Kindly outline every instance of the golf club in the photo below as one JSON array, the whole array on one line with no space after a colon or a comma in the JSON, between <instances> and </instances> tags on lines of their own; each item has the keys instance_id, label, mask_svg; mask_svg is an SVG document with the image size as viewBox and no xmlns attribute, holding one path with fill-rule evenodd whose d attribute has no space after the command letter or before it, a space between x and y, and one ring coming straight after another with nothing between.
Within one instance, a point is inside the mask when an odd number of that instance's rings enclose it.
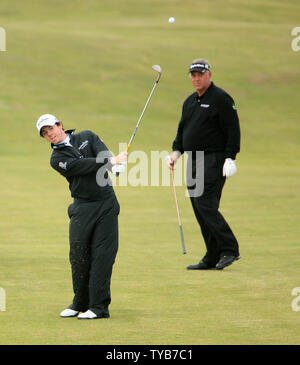
<instances>
[{"instance_id":1,"label":"golf club","mask_svg":"<svg viewBox=\"0 0 300 365\"><path fill-rule=\"evenodd\" d=\"M152 69L159 73L157 80L156 80L154 85L148 98L143 110L141 114L134 130L132 134L126 149L126 152L128 152L130 148L132 141L136 133L142 118L148 105L154 91L160 79L162 74L162 70L160 66L158 65L154 65L153 64ZM116 176L119 176L119 174L117 171Z\"/></svg>"},{"instance_id":2,"label":"golf club","mask_svg":"<svg viewBox=\"0 0 300 365\"><path fill-rule=\"evenodd\" d=\"M175 187L174 176L174 171L175 170L171 169L171 175L173 188L175 200L177 212L179 226L180 230L181 242L182 246L182 250L183 254L186 254L186 251L184 239L182 226L180 214L179 209L177 196Z\"/></svg>"},{"instance_id":3,"label":"golf club","mask_svg":"<svg viewBox=\"0 0 300 365\"><path fill-rule=\"evenodd\" d=\"M138 121L133 133L127 146L127 147L126 151L128 152L130 148L132 141L136 133L142 118L148 105L154 91L161 77L162 71L161 67L158 65L154 65L153 64L152 69L159 73L159 75L154 85L146 103Z\"/></svg>"}]
</instances>

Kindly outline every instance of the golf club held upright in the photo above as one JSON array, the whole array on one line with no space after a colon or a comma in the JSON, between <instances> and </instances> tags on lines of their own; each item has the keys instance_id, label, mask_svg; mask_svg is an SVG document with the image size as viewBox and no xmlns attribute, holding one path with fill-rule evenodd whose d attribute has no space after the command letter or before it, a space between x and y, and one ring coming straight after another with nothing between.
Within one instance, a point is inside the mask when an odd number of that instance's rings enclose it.
<instances>
[{"instance_id":1,"label":"golf club held upright","mask_svg":"<svg viewBox=\"0 0 300 365\"><path fill-rule=\"evenodd\" d=\"M161 67L158 65L153 65L152 67L159 75L153 87L149 96L142 112L137 123L132 135L127 146L127 147L126 151L128 152L130 148L132 141L136 133L142 118L149 103L153 93L161 77L162 71Z\"/></svg>"},{"instance_id":2,"label":"golf club held upright","mask_svg":"<svg viewBox=\"0 0 300 365\"><path fill-rule=\"evenodd\" d=\"M128 152L130 148L131 144L136 133L143 116L147 107L149 103L153 93L160 79L162 74L162 70L160 66L158 65L154 65L153 64L152 69L159 73L157 80L156 80L154 85L148 98L141 114L139 118L135 128L127 145L126 152ZM119 176L119 174L117 171L116 176Z\"/></svg>"}]
</instances>

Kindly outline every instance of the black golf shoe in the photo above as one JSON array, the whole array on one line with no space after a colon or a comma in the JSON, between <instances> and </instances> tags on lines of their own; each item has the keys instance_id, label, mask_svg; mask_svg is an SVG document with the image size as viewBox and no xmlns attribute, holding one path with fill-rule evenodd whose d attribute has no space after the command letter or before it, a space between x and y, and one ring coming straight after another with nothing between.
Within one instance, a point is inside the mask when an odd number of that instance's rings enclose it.
<instances>
[{"instance_id":1,"label":"black golf shoe","mask_svg":"<svg viewBox=\"0 0 300 365\"><path fill-rule=\"evenodd\" d=\"M216 268L213 266L215 265L210 265L202 260L197 264L192 264L188 266L187 267L188 270L208 270Z\"/></svg>"},{"instance_id":2,"label":"black golf shoe","mask_svg":"<svg viewBox=\"0 0 300 365\"><path fill-rule=\"evenodd\" d=\"M239 260L241 257L242 256L225 255L223 256L222 256L218 263L217 263L215 268L219 270L220 270L230 265L235 261Z\"/></svg>"}]
</instances>

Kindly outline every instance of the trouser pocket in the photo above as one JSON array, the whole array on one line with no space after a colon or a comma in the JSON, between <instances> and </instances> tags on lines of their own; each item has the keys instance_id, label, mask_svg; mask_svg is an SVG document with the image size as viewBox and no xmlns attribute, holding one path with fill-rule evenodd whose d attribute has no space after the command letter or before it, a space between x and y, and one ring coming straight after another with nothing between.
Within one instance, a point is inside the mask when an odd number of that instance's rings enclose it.
<instances>
[{"instance_id":1,"label":"trouser pocket","mask_svg":"<svg viewBox=\"0 0 300 365\"><path fill-rule=\"evenodd\" d=\"M70 204L67 211L69 218L71 218L73 214L74 204L73 202L72 204Z\"/></svg>"}]
</instances>

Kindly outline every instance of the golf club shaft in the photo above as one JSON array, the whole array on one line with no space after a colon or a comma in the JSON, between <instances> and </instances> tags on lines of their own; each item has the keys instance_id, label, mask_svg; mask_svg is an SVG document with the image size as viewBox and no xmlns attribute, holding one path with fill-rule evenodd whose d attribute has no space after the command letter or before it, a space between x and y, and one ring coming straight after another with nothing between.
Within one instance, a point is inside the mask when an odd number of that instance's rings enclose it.
<instances>
[{"instance_id":1,"label":"golf club shaft","mask_svg":"<svg viewBox=\"0 0 300 365\"><path fill-rule=\"evenodd\" d=\"M127 146L126 150L127 154L129 150L133 139L136 133L141 120L149 103L149 102L156 87L159 80L159 78L158 78L154 85L146 103L143 110L141 115L138 121L133 133ZM116 173L116 176L119 176L119 173Z\"/></svg>"},{"instance_id":2,"label":"golf club shaft","mask_svg":"<svg viewBox=\"0 0 300 365\"><path fill-rule=\"evenodd\" d=\"M136 133L142 118L148 105L154 91L160 79L161 75L161 70L159 73L159 76L156 81L153 87L149 96L142 112L135 128L133 133L127 146L126 150L127 154L129 150L133 139ZM119 173L116 173L116 176L119 176Z\"/></svg>"},{"instance_id":3,"label":"golf club shaft","mask_svg":"<svg viewBox=\"0 0 300 365\"><path fill-rule=\"evenodd\" d=\"M184 239L182 226L180 214L179 209L178 202L175 185L174 178L174 170L171 169L171 175L173 188L175 200L177 213L179 226L180 230L181 242L182 246L182 250L183 254L186 254L186 251Z\"/></svg>"},{"instance_id":4,"label":"golf club shaft","mask_svg":"<svg viewBox=\"0 0 300 365\"><path fill-rule=\"evenodd\" d=\"M153 87L146 103L138 121L133 133L127 146L127 147L126 151L128 152L130 148L132 141L136 133L142 118L148 105L154 91L158 83L159 79L155 82L155 83Z\"/></svg>"}]
</instances>

